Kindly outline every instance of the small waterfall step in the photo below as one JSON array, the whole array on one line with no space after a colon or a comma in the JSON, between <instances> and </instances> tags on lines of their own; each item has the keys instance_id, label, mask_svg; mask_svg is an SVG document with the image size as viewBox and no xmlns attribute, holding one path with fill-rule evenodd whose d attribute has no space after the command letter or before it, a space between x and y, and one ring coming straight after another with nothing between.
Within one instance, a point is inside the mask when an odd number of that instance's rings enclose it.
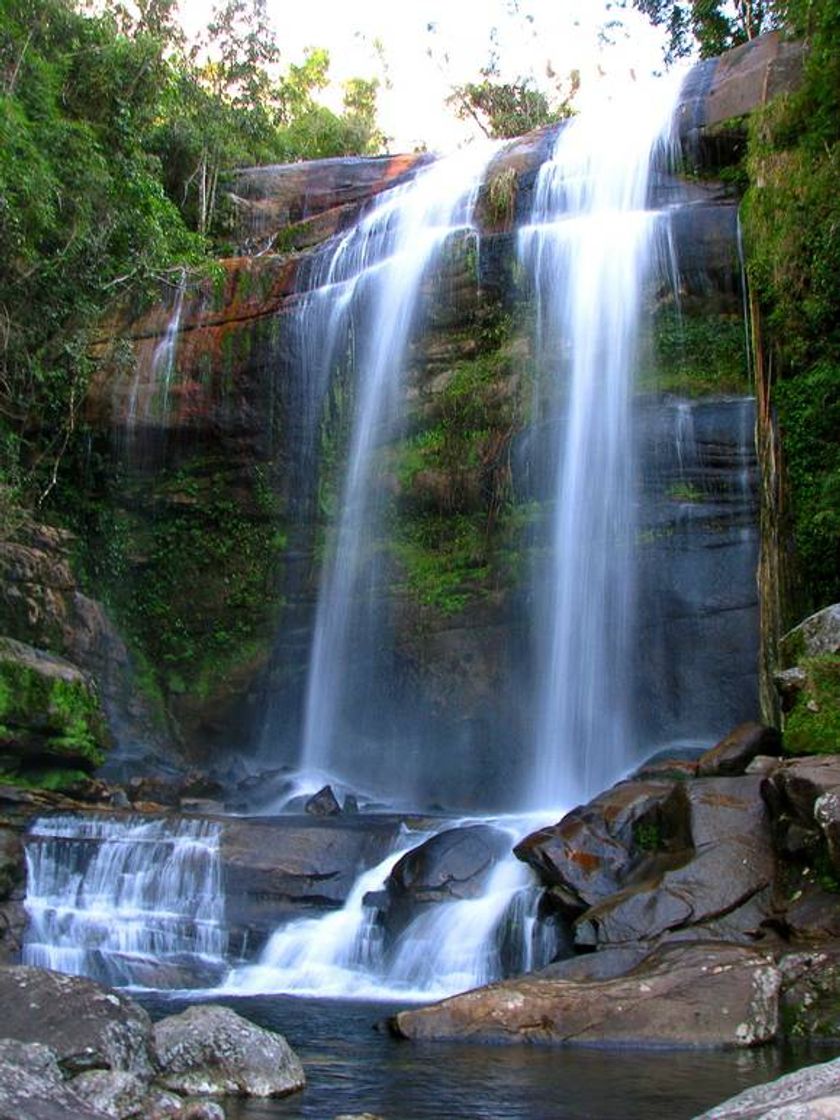
<instances>
[{"instance_id":1,"label":"small waterfall step","mask_svg":"<svg viewBox=\"0 0 840 1120\"><path fill-rule=\"evenodd\" d=\"M204 819L150 819L132 815L123 818L62 815L35 820L25 841L28 890L25 904L29 921L23 952L24 963L94 978L111 985L162 988L196 988L216 985L226 970L225 953L227 948L219 846L220 826Z\"/></svg>"}]
</instances>

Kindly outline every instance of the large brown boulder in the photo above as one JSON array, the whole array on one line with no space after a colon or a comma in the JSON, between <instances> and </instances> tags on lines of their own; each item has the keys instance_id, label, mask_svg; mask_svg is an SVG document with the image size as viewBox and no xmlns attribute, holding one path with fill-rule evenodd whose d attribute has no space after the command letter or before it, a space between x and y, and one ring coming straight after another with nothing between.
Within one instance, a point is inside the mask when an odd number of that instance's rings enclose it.
<instances>
[{"instance_id":1,"label":"large brown boulder","mask_svg":"<svg viewBox=\"0 0 840 1120\"><path fill-rule=\"evenodd\" d=\"M576 938L581 945L612 945L654 939L681 931L683 935L740 939L755 935L771 910L770 890L776 872L767 810L761 796L761 776L747 776L735 778L699 779L684 786L690 809L690 849L674 856L670 867L661 863L637 868L636 882L628 882L624 889L594 906L578 919Z\"/></svg>"},{"instance_id":2,"label":"large brown boulder","mask_svg":"<svg viewBox=\"0 0 840 1120\"><path fill-rule=\"evenodd\" d=\"M526 977L495 983L423 1008L400 1012L390 1021L393 1032L409 1039L465 1039L486 1041L702 1047L748 1047L773 1040L777 1032L780 973L767 955L747 947L713 943L666 946L654 952L633 970L618 978L587 982Z\"/></svg>"},{"instance_id":3,"label":"large brown boulder","mask_svg":"<svg viewBox=\"0 0 840 1120\"><path fill-rule=\"evenodd\" d=\"M782 751L782 743L780 734L776 729L754 722L739 724L720 741L702 755L698 762L698 773L700 777L723 776L734 776L743 774L750 762L759 755L778 756Z\"/></svg>"},{"instance_id":4,"label":"large brown boulder","mask_svg":"<svg viewBox=\"0 0 840 1120\"><path fill-rule=\"evenodd\" d=\"M525 838L514 849L516 856L531 866L546 886L556 888L580 909L595 905L622 888L634 862L649 846L649 838L659 847L678 852L690 843L688 831L688 808L682 783L670 781L629 781L620 783L599 795L586 805L574 809L557 824L540 830Z\"/></svg>"}]
</instances>

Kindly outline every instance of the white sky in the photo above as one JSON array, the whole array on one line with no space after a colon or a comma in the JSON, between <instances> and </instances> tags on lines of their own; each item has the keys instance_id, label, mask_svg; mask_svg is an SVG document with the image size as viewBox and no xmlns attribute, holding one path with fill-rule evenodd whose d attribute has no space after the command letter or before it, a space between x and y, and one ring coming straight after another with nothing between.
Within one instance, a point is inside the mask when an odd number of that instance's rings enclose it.
<instances>
[{"instance_id":1,"label":"white sky","mask_svg":"<svg viewBox=\"0 0 840 1120\"><path fill-rule=\"evenodd\" d=\"M661 67L661 37L634 11L612 12L607 0L469 0L292 0L268 0L268 11L276 31L284 65L301 60L306 46L326 47L330 52L332 77L337 84L351 76L380 77L379 120L394 153L423 145L443 151L461 144L471 132L443 102L452 83L475 80L490 54L492 27L497 28L502 77L508 80L529 73L546 93L552 90L547 65L561 83L574 67L583 73L583 92L615 75L627 80L631 72L642 75ZM190 36L203 28L213 8L213 0L181 0L182 21ZM612 44L599 42L599 31L618 14L626 28L611 32ZM325 101L337 108L341 101L339 88ZM374 40L381 42L387 75L374 47Z\"/></svg>"}]
</instances>

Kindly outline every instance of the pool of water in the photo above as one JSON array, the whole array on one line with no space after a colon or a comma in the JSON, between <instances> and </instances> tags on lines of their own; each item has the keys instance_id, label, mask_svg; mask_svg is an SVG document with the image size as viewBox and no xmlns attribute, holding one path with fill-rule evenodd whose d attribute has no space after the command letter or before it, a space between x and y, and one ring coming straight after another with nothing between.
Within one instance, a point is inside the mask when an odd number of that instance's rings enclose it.
<instances>
[{"instance_id":1,"label":"pool of water","mask_svg":"<svg viewBox=\"0 0 840 1120\"><path fill-rule=\"evenodd\" d=\"M304 1061L308 1082L305 1091L280 1100L227 1100L227 1120L330 1119L338 1114L369 1112L394 1120L687 1120L736 1092L811 1061L825 1061L840 1052L840 1047L817 1049L771 1047L735 1052L566 1048L455 1043L421 1043L396 1040L375 1026L397 1009L395 1005L275 996L217 999L254 1022L282 1033ZM172 1013L195 1001L148 995L140 998L155 1018Z\"/></svg>"}]
</instances>

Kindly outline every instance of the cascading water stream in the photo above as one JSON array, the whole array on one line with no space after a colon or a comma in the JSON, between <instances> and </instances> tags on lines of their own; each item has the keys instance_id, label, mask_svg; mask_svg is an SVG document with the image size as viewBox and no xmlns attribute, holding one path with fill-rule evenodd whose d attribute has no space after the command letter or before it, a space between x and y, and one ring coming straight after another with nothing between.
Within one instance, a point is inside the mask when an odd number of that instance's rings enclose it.
<instances>
[{"instance_id":1,"label":"cascading water stream","mask_svg":"<svg viewBox=\"0 0 840 1120\"><path fill-rule=\"evenodd\" d=\"M24 963L87 976L120 986L197 987L216 983L225 970L224 899L221 886L218 826L208 821L183 819L178 821L57 816L36 821L26 839L28 928L23 953Z\"/></svg>"},{"instance_id":2,"label":"cascading water stream","mask_svg":"<svg viewBox=\"0 0 840 1120\"><path fill-rule=\"evenodd\" d=\"M666 136L674 103L658 89L638 89L606 104L602 112L573 119L560 130L552 155L539 172L530 222L519 233L519 252L534 288L537 312L537 354L542 375L552 381L549 427L558 433L549 571L541 577L545 588L537 631L538 692L535 721L535 764L529 800L535 807L580 800L615 779L633 757L628 678L634 601L634 444L631 399L643 289L658 251L656 232L661 215L648 209L650 167Z\"/></svg>"},{"instance_id":3,"label":"cascading water stream","mask_svg":"<svg viewBox=\"0 0 840 1120\"><path fill-rule=\"evenodd\" d=\"M187 271L182 270L175 293L175 299L165 332L153 352L147 375L147 385L143 385L143 370L139 367L133 379L129 397L126 419L126 427L130 435L134 433L139 421L148 423L154 415L166 417L168 411L170 390L175 366L184 303L187 285ZM141 407L141 394L143 398Z\"/></svg>"},{"instance_id":4,"label":"cascading water stream","mask_svg":"<svg viewBox=\"0 0 840 1120\"><path fill-rule=\"evenodd\" d=\"M421 284L453 235L471 233L473 207L482 172L494 148L479 147L430 165L408 184L383 194L363 220L338 242L315 278L318 286L305 301L300 312L301 333L317 337L321 351L316 360L317 378L322 384L336 358L354 347L355 408L337 521L321 583L309 667L304 719L301 770L319 784L325 774L394 794L392 778L399 778L402 795L410 794L410 778L405 765L371 757L353 743L353 732L344 718L347 702L357 700L362 678L355 678L352 667L368 659L380 639L380 609L375 592L382 565L375 544L381 486L377 471L377 450L395 433L407 347L421 310Z\"/></svg>"},{"instance_id":5,"label":"cascading water stream","mask_svg":"<svg viewBox=\"0 0 840 1120\"><path fill-rule=\"evenodd\" d=\"M483 893L477 897L435 903L413 920L389 947L376 902L398 860L434 835L434 831L401 836L394 851L374 867L360 874L343 908L327 915L293 922L275 931L256 964L235 968L225 982L225 990L239 994L274 992L337 998L393 998L405 1001L441 998L497 978L545 965L551 958L555 945L536 919L539 895L527 868L511 854L502 857L490 873ZM495 819L490 823L507 834L512 846L533 822ZM446 828L458 827L455 822L447 822Z\"/></svg>"}]
</instances>

